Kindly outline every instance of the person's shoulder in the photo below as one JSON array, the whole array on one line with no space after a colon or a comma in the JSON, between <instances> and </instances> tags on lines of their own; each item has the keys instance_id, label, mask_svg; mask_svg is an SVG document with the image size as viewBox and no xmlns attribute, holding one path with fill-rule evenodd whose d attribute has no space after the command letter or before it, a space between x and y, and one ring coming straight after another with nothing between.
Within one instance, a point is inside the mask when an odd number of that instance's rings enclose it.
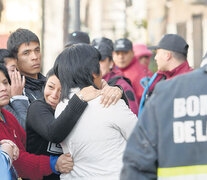
<instances>
[{"instance_id":1,"label":"person's shoulder","mask_svg":"<svg viewBox=\"0 0 207 180\"><path fill-rule=\"evenodd\" d=\"M116 76L120 78L117 78L117 82L116 83L117 85L121 85L122 86L123 85L132 87L130 79L127 78L123 76Z\"/></svg>"},{"instance_id":2,"label":"person's shoulder","mask_svg":"<svg viewBox=\"0 0 207 180\"><path fill-rule=\"evenodd\" d=\"M156 84L154 92L156 93L170 92L177 91L175 90L180 90L180 87L187 88L193 86L198 85L203 83L203 81L207 81L207 65L206 67L200 68L190 72L183 74L177 76L173 78L168 80L162 81Z\"/></svg>"},{"instance_id":3,"label":"person's shoulder","mask_svg":"<svg viewBox=\"0 0 207 180\"><path fill-rule=\"evenodd\" d=\"M108 111L112 112L123 109L128 108L128 107L123 99L118 100L116 104L112 104L108 107L107 108L102 106L104 105L102 104L100 104L101 98L101 96L98 96L98 97L88 102L89 104L88 108L89 107L92 107L98 109L102 110L100 111L110 112Z\"/></svg>"},{"instance_id":4,"label":"person's shoulder","mask_svg":"<svg viewBox=\"0 0 207 180\"><path fill-rule=\"evenodd\" d=\"M101 96L99 96L95 98L89 101L88 100L88 105L93 106L91 105L97 106L95 105L99 106L100 105L101 106L100 102L101 100Z\"/></svg>"},{"instance_id":5,"label":"person's shoulder","mask_svg":"<svg viewBox=\"0 0 207 180\"><path fill-rule=\"evenodd\" d=\"M195 79L199 77L205 77L206 74L207 76L207 65L206 68L202 67L204 68L200 68L186 73L182 74L179 75L174 77L174 78L164 81L163 81L159 84L169 83L167 84L172 84L178 82L182 82L180 81L191 79Z\"/></svg>"},{"instance_id":6,"label":"person's shoulder","mask_svg":"<svg viewBox=\"0 0 207 180\"><path fill-rule=\"evenodd\" d=\"M113 122L113 119L122 118L128 118L134 116L137 120L137 117L131 110L127 105L123 99L119 99L121 100L118 100L116 104L114 106L113 104L108 107L109 108L104 108L107 110L105 110L109 117L112 117L111 121L112 120Z\"/></svg>"},{"instance_id":7,"label":"person's shoulder","mask_svg":"<svg viewBox=\"0 0 207 180\"><path fill-rule=\"evenodd\" d=\"M103 96L99 96L94 99L88 102L88 107L90 108L91 107L95 107L97 110L99 108L107 110L108 109L112 109L116 106L125 105L127 106L124 100L122 99L118 100L118 101L115 105L111 104L108 108L103 107L103 104L100 104L101 100L101 97Z\"/></svg>"},{"instance_id":8,"label":"person's shoulder","mask_svg":"<svg viewBox=\"0 0 207 180\"><path fill-rule=\"evenodd\" d=\"M45 99L39 99L34 101L30 104L30 108L32 106L42 105L47 104L44 100Z\"/></svg>"},{"instance_id":9,"label":"person's shoulder","mask_svg":"<svg viewBox=\"0 0 207 180\"><path fill-rule=\"evenodd\" d=\"M28 112L31 111L36 110L40 109L39 110L43 108L50 108L50 105L46 103L44 99L39 99L34 101L29 105Z\"/></svg>"},{"instance_id":10,"label":"person's shoulder","mask_svg":"<svg viewBox=\"0 0 207 180\"><path fill-rule=\"evenodd\" d=\"M6 109L4 108L2 108L1 111L3 114L3 115L11 118L15 118L13 114Z\"/></svg>"},{"instance_id":11,"label":"person's shoulder","mask_svg":"<svg viewBox=\"0 0 207 180\"><path fill-rule=\"evenodd\" d=\"M1 112L2 112L5 119L8 125L9 124L19 124L19 123L14 115L10 112L3 108L2 107Z\"/></svg>"},{"instance_id":12,"label":"person's shoulder","mask_svg":"<svg viewBox=\"0 0 207 180\"><path fill-rule=\"evenodd\" d=\"M88 105L85 112L86 113L95 117L99 118L100 121L111 122L109 123L114 122L121 119L127 119L131 117L133 117L135 118L136 116L126 104L124 100L123 99L117 100L119 101L115 104L112 104L108 107L103 107L103 104L100 104L100 100L101 96L98 97L88 102Z\"/></svg>"}]
</instances>

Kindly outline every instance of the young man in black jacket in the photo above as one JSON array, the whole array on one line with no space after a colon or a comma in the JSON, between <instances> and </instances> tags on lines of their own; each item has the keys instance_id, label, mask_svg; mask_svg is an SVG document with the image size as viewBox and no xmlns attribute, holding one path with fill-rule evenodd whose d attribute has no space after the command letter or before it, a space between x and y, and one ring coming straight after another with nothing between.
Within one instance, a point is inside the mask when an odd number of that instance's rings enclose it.
<instances>
[{"instance_id":1,"label":"young man in black jacket","mask_svg":"<svg viewBox=\"0 0 207 180\"><path fill-rule=\"evenodd\" d=\"M36 34L27 29L18 29L10 35L8 40L7 43L7 49L11 51L14 56L17 60L17 62L18 68L21 74L25 76L26 81L25 84L24 93L29 99L30 103L37 99L43 98L43 93L42 88L45 83L45 77L40 73L41 67L41 60L40 43L39 39ZM119 100L123 93L120 89L121 88L114 87L104 86L103 90L103 104L107 106L113 102L117 102Z\"/></svg>"},{"instance_id":2,"label":"young man in black jacket","mask_svg":"<svg viewBox=\"0 0 207 180\"><path fill-rule=\"evenodd\" d=\"M35 34L29 30L25 29L18 29L10 35L8 40L7 43L7 47L12 53L17 60L17 64L20 71L22 75L24 75L26 80L25 85L24 93L29 99L30 103L37 99L38 99L43 97L42 88L45 82L45 77L40 73L41 67L41 60L40 43L39 39L36 34Z\"/></svg>"}]
</instances>

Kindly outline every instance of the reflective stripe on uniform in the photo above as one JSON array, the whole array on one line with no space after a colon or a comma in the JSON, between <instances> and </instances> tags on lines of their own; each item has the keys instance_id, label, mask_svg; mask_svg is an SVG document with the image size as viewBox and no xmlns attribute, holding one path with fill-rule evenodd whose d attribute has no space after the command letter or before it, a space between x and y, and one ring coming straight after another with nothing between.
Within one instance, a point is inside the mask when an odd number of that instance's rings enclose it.
<instances>
[{"instance_id":1,"label":"reflective stripe on uniform","mask_svg":"<svg viewBox=\"0 0 207 180\"><path fill-rule=\"evenodd\" d=\"M166 177L158 177L157 180L206 180L207 178L207 174L200 174L198 175L188 175L180 176Z\"/></svg>"},{"instance_id":2,"label":"reflective stripe on uniform","mask_svg":"<svg viewBox=\"0 0 207 180\"><path fill-rule=\"evenodd\" d=\"M158 168L158 173L157 171L158 179L161 180L170 180L172 179L179 180L183 179L194 180L195 178L202 179L202 178L207 179L207 165L195 165L193 166L186 166L178 167L162 168Z\"/></svg>"}]
</instances>

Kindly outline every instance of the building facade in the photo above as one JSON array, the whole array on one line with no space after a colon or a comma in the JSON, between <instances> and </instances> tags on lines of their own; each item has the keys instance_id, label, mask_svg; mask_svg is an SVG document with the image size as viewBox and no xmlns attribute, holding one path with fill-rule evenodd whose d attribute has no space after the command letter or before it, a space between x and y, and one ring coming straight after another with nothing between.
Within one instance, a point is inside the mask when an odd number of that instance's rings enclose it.
<instances>
[{"instance_id":1,"label":"building facade","mask_svg":"<svg viewBox=\"0 0 207 180\"><path fill-rule=\"evenodd\" d=\"M19 1L11 0L0 0L1 8L0 7L1 12L0 27L0 48L6 48L6 44L9 34L19 28L28 28L33 30L37 35L41 37L42 31L42 4L41 0L29 0L31 1L23 0L17 0Z\"/></svg>"},{"instance_id":2,"label":"building facade","mask_svg":"<svg viewBox=\"0 0 207 180\"><path fill-rule=\"evenodd\" d=\"M124 37L127 37L135 43L142 43L152 45L157 44L161 37L166 33L179 33L188 43L190 45L188 59L191 66L196 68L200 66L201 59L207 50L206 31L207 33L207 0L141 0L80 0L80 30L88 32L91 39L103 36L107 37L113 40ZM30 29L37 34L41 41L41 45L43 54L42 61L42 71L44 75L52 67L56 57L62 50L67 39L68 32L69 33L76 30L74 26L74 5L77 0L29 0L0 0L0 48L5 48L7 39L10 33L18 28L26 28Z\"/></svg>"},{"instance_id":3,"label":"building facade","mask_svg":"<svg viewBox=\"0 0 207 180\"><path fill-rule=\"evenodd\" d=\"M189 45L189 49L188 60L191 66L195 68L199 67L203 56L207 50L206 34L207 30L207 0L156 0L150 1L152 0L147 0L147 12L148 28L148 32L149 40L150 44L156 44L165 33L176 33L180 35L187 41Z\"/></svg>"},{"instance_id":4,"label":"building facade","mask_svg":"<svg viewBox=\"0 0 207 180\"><path fill-rule=\"evenodd\" d=\"M114 1L108 0L81 0L81 14L82 30L87 31L92 39L97 37L104 36L109 38L113 40L124 37L127 37L134 42L146 43L148 38L146 32L146 27L143 22L146 22L146 14L145 1L129 0L112 0Z\"/></svg>"}]
</instances>

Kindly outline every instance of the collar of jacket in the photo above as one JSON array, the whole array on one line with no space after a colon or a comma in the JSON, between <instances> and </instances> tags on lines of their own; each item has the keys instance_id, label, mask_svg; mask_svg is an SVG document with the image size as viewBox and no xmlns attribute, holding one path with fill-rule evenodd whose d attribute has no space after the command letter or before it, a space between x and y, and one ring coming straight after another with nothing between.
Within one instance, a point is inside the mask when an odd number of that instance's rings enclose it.
<instances>
[{"instance_id":1,"label":"collar of jacket","mask_svg":"<svg viewBox=\"0 0 207 180\"><path fill-rule=\"evenodd\" d=\"M44 77L40 72L38 75L38 79L36 79L25 76L25 80L26 80L25 84L25 88L31 89L34 90L41 90L44 85L46 81L45 75Z\"/></svg>"},{"instance_id":2,"label":"collar of jacket","mask_svg":"<svg viewBox=\"0 0 207 180\"><path fill-rule=\"evenodd\" d=\"M128 66L124 68L117 68L120 69L122 71L123 71L129 68L135 64L137 60L134 56L133 58Z\"/></svg>"},{"instance_id":3,"label":"collar of jacket","mask_svg":"<svg viewBox=\"0 0 207 180\"><path fill-rule=\"evenodd\" d=\"M167 80L168 79L169 79L179 74L193 70L189 67L188 61L186 59L186 61L175 68L173 70L169 71L158 71L157 74L160 75L165 75Z\"/></svg>"}]
</instances>

